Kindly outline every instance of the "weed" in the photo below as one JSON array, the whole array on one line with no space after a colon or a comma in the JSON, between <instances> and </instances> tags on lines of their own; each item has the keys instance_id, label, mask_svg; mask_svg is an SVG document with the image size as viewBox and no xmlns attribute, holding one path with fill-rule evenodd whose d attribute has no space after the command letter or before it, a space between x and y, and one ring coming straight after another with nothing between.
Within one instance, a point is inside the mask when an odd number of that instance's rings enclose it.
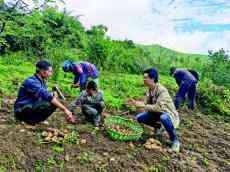
<instances>
[{"instance_id":1,"label":"weed","mask_svg":"<svg viewBox=\"0 0 230 172\"><path fill-rule=\"evenodd\" d=\"M150 167L147 171L150 172L165 172L166 170L166 168L159 165L154 165Z\"/></svg>"},{"instance_id":2,"label":"weed","mask_svg":"<svg viewBox=\"0 0 230 172\"><path fill-rule=\"evenodd\" d=\"M6 172L6 169L4 167L0 166L0 172Z\"/></svg>"},{"instance_id":3,"label":"weed","mask_svg":"<svg viewBox=\"0 0 230 172\"><path fill-rule=\"evenodd\" d=\"M52 147L53 152L56 152L54 153L60 154L64 152L64 148L59 144L54 144Z\"/></svg>"},{"instance_id":4,"label":"weed","mask_svg":"<svg viewBox=\"0 0 230 172\"><path fill-rule=\"evenodd\" d=\"M79 163L83 165L83 164L93 162L96 158L95 154L90 152L81 152L79 156L77 158L79 162Z\"/></svg>"},{"instance_id":5,"label":"weed","mask_svg":"<svg viewBox=\"0 0 230 172\"><path fill-rule=\"evenodd\" d=\"M46 164L47 168L51 169L52 167L56 165L56 159L55 161L54 157L49 157L47 160Z\"/></svg>"},{"instance_id":6,"label":"weed","mask_svg":"<svg viewBox=\"0 0 230 172\"><path fill-rule=\"evenodd\" d=\"M43 172L44 170L44 162L41 160L36 160L34 164L35 172Z\"/></svg>"},{"instance_id":7,"label":"weed","mask_svg":"<svg viewBox=\"0 0 230 172\"><path fill-rule=\"evenodd\" d=\"M162 159L163 162L166 162L170 160L171 159L170 156L163 156Z\"/></svg>"},{"instance_id":8,"label":"weed","mask_svg":"<svg viewBox=\"0 0 230 172\"><path fill-rule=\"evenodd\" d=\"M202 161L202 164L206 169L209 165L208 159L204 158Z\"/></svg>"},{"instance_id":9,"label":"weed","mask_svg":"<svg viewBox=\"0 0 230 172\"><path fill-rule=\"evenodd\" d=\"M63 141L63 143L70 144L79 144L79 141L80 137L78 132L76 131L72 131L71 133L67 134L67 137L66 135Z\"/></svg>"}]
</instances>

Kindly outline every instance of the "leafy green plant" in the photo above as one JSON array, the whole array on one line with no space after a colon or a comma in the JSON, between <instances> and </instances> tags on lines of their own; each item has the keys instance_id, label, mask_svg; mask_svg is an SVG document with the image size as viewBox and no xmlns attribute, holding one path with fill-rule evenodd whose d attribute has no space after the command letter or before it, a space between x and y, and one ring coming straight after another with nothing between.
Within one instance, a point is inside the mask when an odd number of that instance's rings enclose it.
<instances>
[{"instance_id":1,"label":"leafy green plant","mask_svg":"<svg viewBox=\"0 0 230 172\"><path fill-rule=\"evenodd\" d=\"M80 164L82 164L82 165L86 163L93 162L96 158L94 153L92 152L81 152L78 156L77 158Z\"/></svg>"},{"instance_id":2,"label":"leafy green plant","mask_svg":"<svg viewBox=\"0 0 230 172\"><path fill-rule=\"evenodd\" d=\"M0 166L0 172L5 172L6 170L4 167Z\"/></svg>"},{"instance_id":3,"label":"leafy green plant","mask_svg":"<svg viewBox=\"0 0 230 172\"><path fill-rule=\"evenodd\" d=\"M79 144L79 141L80 137L78 132L76 131L72 131L71 133L67 134L68 135L64 138L63 143L70 144Z\"/></svg>"},{"instance_id":4,"label":"leafy green plant","mask_svg":"<svg viewBox=\"0 0 230 172\"><path fill-rule=\"evenodd\" d=\"M227 72L230 68L230 57L226 52L224 49L220 49L220 50L215 52L211 51L209 51L209 63L207 67L206 76L212 79L215 84L220 85L224 85L228 87L230 87L230 79L229 72Z\"/></svg>"},{"instance_id":5,"label":"leafy green plant","mask_svg":"<svg viewBox=\"0 0 230 172\"><path fill-rule=\"evenodd\" d=\"M56 165L56 161L54 157L49 157L46 162L47 169L48 167L49 169Z\"/></svg>"},{"instance_id":6,"label":"leafy green plant","mask_svg":"<svg viewBox=\"0 0 230 172\"><path fill-rule=\"evenodd\" d=\"M44 170L44 162L41 160L36 160L34 164L34 165L35 170L34 168L35 172L43 172Z\"/></svg>"},{"instance_id":7,"label":"leafy green plant","mask_svg":"<svg viewBox=\"0 0 230 172\"><path fill-rule=\"evenodd\" d=\"M64 147L63 149L62 145L58 144L54 144L52 147L53 152L56 152L54 153L60 154L64 152Z\"/></svg>"},{"instance_id":8,"label":"leafy green plant","mask_svg":"<svg viewBox=\"0 0 230 172\"><path fill-rule=\"evenodd\" d=\"M206 167L207 168L209 164L209 163L208 159L204 158L202 161L202 165Z\"/></svg>"}]
</instances>

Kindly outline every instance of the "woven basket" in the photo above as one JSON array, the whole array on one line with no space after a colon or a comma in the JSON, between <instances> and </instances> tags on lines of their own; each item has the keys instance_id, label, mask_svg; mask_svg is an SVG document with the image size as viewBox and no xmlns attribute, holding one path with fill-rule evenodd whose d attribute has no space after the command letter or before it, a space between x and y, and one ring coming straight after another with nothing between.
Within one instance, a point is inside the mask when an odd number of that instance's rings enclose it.
<instances>
[{"instance_id":1,"label":"woven basket","mask_svg":"<svg viewBox=\"0 0 230 172\"><path fill-rule=\"evenodd\" d=\"M105 123L104 123L106 130L112 139L123 141L125 141L138 140L141 136L143 132L143 129L139 123L135 121L131 120L130 119L119 116L109 116L105 119ZM111 127L111 125L116 125L123 126L132 130L132 133L128 135L122 133L118 131L113 130L113 129L109 127Z\"/></svg>"}]
</instances>

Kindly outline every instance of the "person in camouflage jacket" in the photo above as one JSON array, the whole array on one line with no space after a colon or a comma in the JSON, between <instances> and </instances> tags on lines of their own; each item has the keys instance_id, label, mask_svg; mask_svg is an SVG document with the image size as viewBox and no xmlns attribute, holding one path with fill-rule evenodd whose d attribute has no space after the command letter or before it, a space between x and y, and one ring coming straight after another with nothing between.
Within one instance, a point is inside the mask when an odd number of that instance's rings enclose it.
<instances>
[{"instance_id":1,"label":"person in camouflage jacket","mask_svg":"<svg viewBox=\"0 0 230 172\"><path fill-rule=\"evenodd\" d=\"M103 98L103 92L97 89L97 84L93 81L89 81L86 87L86 90L81 92L81 95L75 101L71 103L69 109L74 112L74 111L78 109L78 112L80 109L82 113L85 117L86 121L93 123L94 125L98 127L100 123L101 119L101 114L105 106Z\"/></svg>"}]
</instances>

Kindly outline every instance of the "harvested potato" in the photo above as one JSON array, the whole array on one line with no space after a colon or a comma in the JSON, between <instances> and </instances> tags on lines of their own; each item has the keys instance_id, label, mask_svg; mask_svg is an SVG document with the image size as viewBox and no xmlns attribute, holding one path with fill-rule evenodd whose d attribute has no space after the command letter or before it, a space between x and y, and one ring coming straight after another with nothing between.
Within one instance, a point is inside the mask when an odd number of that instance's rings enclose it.
<instances>
[{"instance_id":1,"label":"harvested potato","mask_svg":"<svg viewBox=\"0 0 230 172\"><path fill-rule=\"evenodd\" d=\"M86 139L81 139L80 142L82 144L86 144L87 143Z\"/></svg>"},{"instance_id":2,"label":"harvested potato","mask_svg":"<svg viewBox=\"0 0 230 172\"><path fill-rule=\"evenodd\" d=\"M54 142L55 142L59 139L58 138L57 136L53 136L51 140Z\"/></svg>"},{"instance_id":3,"label":"harvested potato","mask_svg":"<svg viewBox=\"0 0 230 172\"><path fill-rule=\"evenodd\" d=\"M68 129L64 129L63 131L66 135L68 133Z\"/></svg>"},{"instance_id":4,"label":"harvested potato","mask_svg":"<svg viewBox=\"0 0 230 172\"><path fill-rule=\"evenodd\" d=\"M48 136L48 132L47 131L43 131L41 135L44 137L47 137Z\"/></svg>"},{"instance_id":5,"label":"harvested potato","mask_svg":"<svg viewBox=\"0 0 230 172\"><path fill-rule=\"evenodd\" d=\"M148 149L155 149L162 150L162 145L159 141L152 138L148 139L144 145L145 148Z\"/></svg>"},{"instance_id":6,"label":"harvested potato","mask_svg":"<svg viewBox=\"0 0 230 172\"><path fill-rule=\"evenodd\" d=\"M53 133L54 136L58 136L59 134L57 130L56 129Z\"/></svg>"},{"instance_id":7,"label":"harvested potato","mask_svg":"<svg viewBox=\"0 0 230 172\"><path fill-rule=\"evenodd\" d=\"M127 127L113 124L113 125L110 126L111 129L120 133L124 135L129 135L133 133L132 129L131 129Z\"/></svg>"},{"instance_id":8,"label":"harvested potato","mask_svg":"<svg viewBox=\"0 0 230 172\"><path fill-rule=\"evenodd\" d=\"M64 132L62 132L57 129L52 128L48 128L47 131L44 131L40 134L44 137L44 141L49 142L55 142L60 141L65 137L63 136L67 135L68 131L67 129L63 130L67 133L65 135Z\"/></svg>"},{"instance_id":9,"label":"harvested potato","mask_svg":"<svg viewBox=\"0 0 230 172\"><path fill-rule=\"evenodd\" d=\"M48 136L46 137L52 138L53 137L53 133L52 132L48 132Z\"/></svg>"},{"instance_id":10,"label":"harvested potato","mask_svg":"<svg viewBox=\"0 0 230 172\"><path fill-rule=\"evenodd\" d=\"M132 149L133 148L135 147L132 141L131 143L130 141L129 145Z\"/></svg>"},{"instance_id":11,"label":"harvested potato","mask_svg":"<svg viewBox=\"0 0 230 172\"><path fill-rule=\"evenodd\" d=\"M44 141L49 142L53 139L47 136L44 140Z\"/></svg>"}]
</instances>

